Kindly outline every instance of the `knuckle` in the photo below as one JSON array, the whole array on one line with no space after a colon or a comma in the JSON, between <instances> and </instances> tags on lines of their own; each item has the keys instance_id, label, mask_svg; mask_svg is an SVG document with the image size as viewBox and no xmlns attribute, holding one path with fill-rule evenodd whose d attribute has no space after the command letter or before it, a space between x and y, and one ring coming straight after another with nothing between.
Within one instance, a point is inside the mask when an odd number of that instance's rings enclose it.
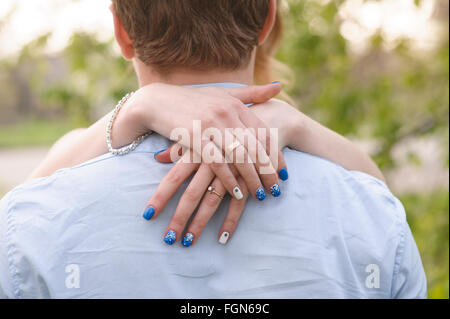
<instances>
[{"instance_id":1,"label":"knuckle","mask_svg":"<svg viewBox=\"0 0 450 319\"><path fill-rule=\"evenodd\" d=\"M220 202L220 198L218 196L211 194L209 194L209 195L205 197L205 205L210 208L215 208Z\"/></svg>"},{"instance_id":2,"label":"knuckle","mask_svg":"<svg viewBox=\"0 0 450 319\"><path fill-rule=\"evenodd\" d=\"M209 164L212 171L216 173L216 175L219 175L222 171L223 167L222 164L224 164L217 161L214 161Z\"/></svg>"},{"instance_id":3,"label":"knuckle","mask_svg":"<svg viewBox=\"0 0 450 319\"><path fill-rule=\"evenodd\" d=\"M233 109L239 112L243 112L245 109L245 105L238 99L233 99L230 104Z\"/></svg>"},{"instance_id":4,"label":"knuckle","mask_svg":"<svg viewBox=\"0 0 450 319\"><path fill-rule=\"evenodd\" d=\"M214 125L216 121L216 120L215 116L209 115L211 114L208 114L204 116L203 122L206 127L214 127Z\"/></svg>"},{"instance_id":5,"label":"knuckle","mask_svg":"<svg viewBox=\"0 0 450 319\"><path fill-rule=\"evenodd\" d=\"M231 112L230 109L223 106L216 106L214 110L215 115L221 118L229 118L231 116Z\"/></svg>"},{"instance_id":6,"label":"knuckle","mask_svg":"<svg viewBox=\"0 0 450 319\"><path fill-rule=\"evenodd\" d=\"M258 96L259 91L257 86L253 86L249 87L249 93L250 95L253 99Z\"/></svg>"},{"instance_id":7,"label":"knuckle","mask_svg":"<svg viewBox=\"0 0 450 319\"><path fill-rule=\"evenodd\" d=\"M194 187L188 187L185 192L183 196L189 201L194 202L194 201L198 201L202 194Z\"/></svg>"},{"instance_id":8,"label":"knuckle","mask_svg":"<svg viewBox=\"0 0 450 319\"><path fill-rule=\"evenodd\" d=\"M182 176L176 171L178 170L171 170L166 176L165 181L170 184L173 185L179 185L181 182L182 184Z\"/></svg>"}]
</instances>

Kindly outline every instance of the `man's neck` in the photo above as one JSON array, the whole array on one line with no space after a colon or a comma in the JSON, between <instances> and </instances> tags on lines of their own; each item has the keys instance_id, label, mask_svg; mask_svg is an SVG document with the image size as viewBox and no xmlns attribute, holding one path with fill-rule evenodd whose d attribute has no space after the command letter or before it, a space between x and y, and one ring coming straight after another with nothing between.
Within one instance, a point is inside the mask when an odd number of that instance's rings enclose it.
<instances>
[{"instance_id":1,"label":"man's neck","mask_svg":"<svg viewBox=\"0 0 450 319\"><path fill-rule=\"evenodd\" d=\"M254 64L250 63L248 67L241 69L230 71L213 70L201 71L186 70L180 69L172 71L167 74L162 74L147 66L137 59L134 59L133 62L137 75L140 87L153 83L164 83L178 85L190 85L210 83L227 82L240 83L249 85L253 84Z\"/></svg>"}]
</instances>

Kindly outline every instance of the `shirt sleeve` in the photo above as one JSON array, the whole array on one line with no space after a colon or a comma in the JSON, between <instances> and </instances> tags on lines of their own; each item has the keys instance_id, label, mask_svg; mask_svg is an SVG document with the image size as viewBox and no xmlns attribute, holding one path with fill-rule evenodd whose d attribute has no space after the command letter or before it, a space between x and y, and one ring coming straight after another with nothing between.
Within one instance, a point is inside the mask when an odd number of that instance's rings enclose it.
<instances>
[{"instance_id":1,"label":"shirt sleeve","mask_svg":"<svg viewBox=\"0 0 450 319\"><path fill-rule=\"evenodd\" d=\"M392 287L392 298L403 299L412 299L427 298L427 283L425 274L420 255L409 226L406 221L406 218L403 218L401 226L401 237L397 252L394 269L394 273ZM398 202L403 212L404 212L403 206Z\"/></svg>"},{"instance_id":2,"label":"shirt sleeve","mask_svg":"<svg viewBox=\"0 0 450 319\"><path fill-rule=\"evenodd\" d=\"M14 298L13 281L11 277L11 270L9 260L9 250L10 248L8 244L8 230L12 231L8 225L8 218L10 202L11 192L1 199L0 204L0 299Z\"/></svg>"},{"instance_id":3,"label":"shirt sleeve","mask_svg":"<svg viewBox=\"0 0 450 319\"><path fill-rule=\"evenodd\" d=\"M419 251L416 244L407 221L405 210L402 204L390 191L385 183L373 177L361 172L351 171L351 174L361 183L366 184L370 184L371 191L383 195L392 205L392 212L398 218L396 230L396 235L399 239L396 248L393 273L391 284L391 297L401 299L415 299L427 297L427 282Z\"/></svg>"}]
</instances>

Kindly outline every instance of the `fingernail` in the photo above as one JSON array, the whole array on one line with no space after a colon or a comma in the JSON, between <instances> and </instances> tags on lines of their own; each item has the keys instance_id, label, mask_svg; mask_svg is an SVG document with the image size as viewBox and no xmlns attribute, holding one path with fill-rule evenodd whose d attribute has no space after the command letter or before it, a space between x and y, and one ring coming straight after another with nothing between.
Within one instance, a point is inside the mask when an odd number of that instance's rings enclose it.
<instances>
[{"instance_id":1,"label":"fingernail","mask_svg":"<svg viewBox=\"0 0 450 319\"><path fill-rule=\"evenodd\" d=\"M279 186L278 184L274 184L270 189L271 193L274 197L279 197L281 195L281 191Z\"/></svg>"},{"instance_id":2,"label":"fingernail","mask_svg":"<svg viewBox=\"0 0 450 319\"><path fill-rule=\"evenodd\" d=\"M272 84L277 84L282 82L279 81L276 81L272 82Z\"/></svg>"},{"instance_id":3,"label":"fingernail","mask_svg":"<svg viewBox=\"0 0 450 319\"><path fill-rule=\"evenodd\" d=\"M235 187L233 190L233 193L235 197L237 200L241 200L243 197L243 195L239 187Z\"/></svg>"},{"instance_id":4,"label":"fingernail","mask_svg":"<svg viewBox=\"0 0 450 319\"><path fill-rule=\"evenodd\" d=\"M173 244L175 241L177 236L175 232L176 231L171 230L169 231L168 231L164 238L164 242L169 245L173 245Z\"/></svg>"},{"instance_id":5,"label":"fingernail","mask_svg":"<svg viewBox=\"0 0 450 319\"><path fill-rule=\"evenodd\" d=\"M162 153L167 150L167 148L162 150L161 150L157 152L154 154L154 158L156 159L156 156Z\"/></svg>"},{"instance_id":6,"label":"fingernail","mask_svg":"<svg viewBox=\"0 0 450 319\"><path fill-rule=\"evenodd\" d=\"M288 180L289 177L288 172L286 168L282 168L279 172L279 177L280 177L282 181L284 181Z\"/></svg>"},{"instance_id":7,"label":"fingernail","mask_svg":"<svg viewBox=\"0 0 450 319\"><path fill-rule=\"evenodd\" d=\"M256 197L259 199L257 200L263 201L266 197L264 189L261 187L259 188L258 188L256 192Z\"/></svg>"},{"instance_id":8,"label":"fingernail","mask_svg":"<svg viewBox=\"0 0 450 319\"><path fill-rule=\"evenodd\" d=\"M191 233L187 233L183 239L182 241L182 245L185 247L189 247L192 243L194 238L194 235Z\"/></svg>"},{"instance_id":9,"label":"fingernail","mask_svg":"<svg viewBox=\"0 0 450 319\"><path fill-rule=\"evenodd\" d=\"M220 237L219 239L219 243L223 245L225 245L227 242L229 238L229 233L227 232L223 232Z\"/></svg>"},{"instance_id":10,"label":"fingernail","mask_svg":"<svg viewBox=\"0 0 450 319\"><path fill-rule=\"evenodd\" d=\"M150 207L147 207L143 214L143 218L147 220L150 220L153 216L155 214L155 210L152 206L148 206Z\"/></svg>"}]
</instances>

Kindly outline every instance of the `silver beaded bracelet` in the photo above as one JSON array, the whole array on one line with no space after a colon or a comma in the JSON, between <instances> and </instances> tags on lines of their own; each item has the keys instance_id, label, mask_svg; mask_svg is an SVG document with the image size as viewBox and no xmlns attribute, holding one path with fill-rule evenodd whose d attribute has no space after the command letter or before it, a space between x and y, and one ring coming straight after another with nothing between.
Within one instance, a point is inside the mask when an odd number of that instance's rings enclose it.
<instances>
[{"instance_id":1,"label":"silver beaded bracelet","mask_svg":"<svg viewBox=\"0 0 450 319\"><path fill-rule=\"evenodd\" d=\"M107 135L106 139L109 152L115 155L125 155L136 149L139 144L149 135L148 133L141 136L127 146L121 147L123 148L116 149L112 147L112 140L111 135L114 122L119 112L122 107L135 92L132 92L127 94L120 100L116 106L110 119L107 126Z\"/></svg>"}]
</instances>

